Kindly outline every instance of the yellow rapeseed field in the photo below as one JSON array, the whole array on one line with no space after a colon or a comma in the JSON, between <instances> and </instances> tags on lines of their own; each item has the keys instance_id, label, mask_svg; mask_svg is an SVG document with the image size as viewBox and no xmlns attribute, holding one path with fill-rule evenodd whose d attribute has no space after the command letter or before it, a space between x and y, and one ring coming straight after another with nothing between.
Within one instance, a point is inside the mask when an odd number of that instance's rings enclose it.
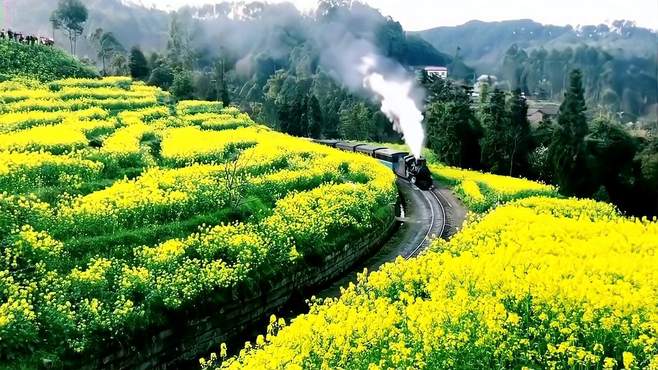
<instances>
[{"instance_id":1,"label":"yellow rapeseed field","mask_svg":"<svg viewBox=\"0 0 658 370\"><path fill-rule=\"evenodd\" d=\"M369 275L362 275L358 284L349 286L339 298L313 304L310 313L296 318L287 326L273 318L267 335L246 346L237 357L224 361L223 367L231 369L373 369L512 368L545 369L599 368L658 369L658 222L621 217L610 205L586 200L534 197L499 207L470 224L449 242L437 241L429 252L415 260L398 260ZM201 363L209 368L218 366L218 355L212 355L214 361L202 359Z\"/></svg>"},{"instance_id":2,"label":"yellow rapeseed field","mask_svg":"<svg viewBox=\"0 0 658 370\"><path fill-rule=\"evenodd\" d=\"M275 132L257 124L237 109L214 102L183 101L174 104L164 91L124 78L110 78L99 80L63 80L45 84L21 81L0 82L0 320L0 367L11 367L20 362L25 367L40 367L44 358L51 361L101 353L110 345L127 342L141 331L166 324L167 315L210 303L219 309L247 287L277 278L313 257L331 253L347 241L382 229L392 222L396 191L392 172L372 159L345 153Z\"/></svg>"}]
</instances>

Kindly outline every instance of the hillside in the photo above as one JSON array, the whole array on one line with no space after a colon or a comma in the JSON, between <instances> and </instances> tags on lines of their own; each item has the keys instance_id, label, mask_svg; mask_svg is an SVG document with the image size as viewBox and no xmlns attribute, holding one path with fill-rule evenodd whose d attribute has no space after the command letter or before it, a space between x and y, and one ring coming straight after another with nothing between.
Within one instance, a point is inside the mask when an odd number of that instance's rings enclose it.
<instances>
[{"instance_id":1,"label":"hillside","mask_svg":"<svg viewBox=\"0 0 658 370\"><path fill-rule=\"evenodd\" d=\"M91 34L96 28L101 28L111 31L128 47L137 44L151 50L164 48L166 44L169 21L169 16L166 12L138 6L131 6L120 0L84 0L86 5L90 10L85 34ZM42 35L52 35L52 29L49 20L50 15L57 6L58 0L24 0L12 2L11 16L12 23L8 26L18 32ZM96 54L91 44L83 38L78 43L80 54L93 58ZM55 39L61 47L68 48L68 41L63 33L57 33Z\"/></svg>"},{"instance_id":2,"label":"hillside","mask_svg":"<svg viewBox=\"0 0 658 370\"><path fill-rule=\"evenodd\" d=\"M252 53L265 53L280 58L289 55L293 49L306 41L314 41L324 30L309 16L301 13L290 4L211 2L207 5L183 8L179 13L184 23L194 23L197 32L193 35L195 47L217 55L220 48L227 48L236 59L241 59ZM146 51L158 51L165 48L169 39L170 14L161 10L143 7L133 2L117 0L90 0L86 2L90 11L85 33L91 34L97 27L112 32L124 46L140 45ZM50 35L52 31L48 20L51 12L57 5L57 0L25 0L15 4L13 21L15 30L37 34ZM450 63L451 57L440 52L422 39L412 37L406 40L402 31L403 46L391 46L390 53L397 53L394 57L407 64L414 65L434 64L445 65ZM353 23L348 26L355 29L370 27L375 23L386 23L386 18L373 9L366 6L361 11L361 24ZM95 53L93 46L85 40L80 40L82 53L94 59ZM58 37L57 41L66 46L64 37ZM227 38L229 34L240 37ZM391 29L391 33L401 31Z\"/></svg>"},{"instance_id":3,"label":"hillside","mask_svg":"<svg viewBox=\"0 0 658 370\"><path fill-rule=\"evenodd\" d=\"M416 33L441 50L451 53L459 47L465 62L474 66L482 73L494 73L501 62L507 50L514 44L523 49L532 48L563 49L567 47L576 47L581 44L601 48L612 53L616 56L627 57L655 58L656 52L655 45L657 36L655 32L644 28L634 26L631 22L617 21L610 25L591 25L578 27L546 25L530 20L515 20L511 21L492 22L472 21L456 27L438 27Z\"/></svg>"},{"instance_id":4,"label":"hillside","mask_svg":"<svg viewBox=\"0 0 658 370\"><path fill-rule=\"evenodd\" d=\"M234 107L224 108L217 102L183 101L171 106L167 92L120 77L101 79L67 79L45 84L9 81L0 84L0 243L2 247L0 263L0 367L38 367L45 361L69 368L91 366L111 350L151 344L140 339L164 331L185 330L204 317L241 303L293 271L301 273L355 240L381 234L393 221L393 206L396 196L393 173L373 159L342 152L278 133L255 123ZM304 282L292 281L284 289L304 289ZM232 328L232 323L219 316L217 326ZM194 346L192 356L211 349Z\"/></svg>"},{"instance_id":5,"label":"hillside","mask_svg":"<svg viewBox=\"0 0 658 370\"><path fill-rule=\"evenodd\" d=\"M77 60L58 48L42 45L28 45L6 40L0 40L0 81L6 80L18 76L27 77L44 81L51 81L57 79L72 77L97 77L98 73L88 66L84 65Z\"/></svg>"},{"instance_id":6,"label":"hillside","mask_svg":"<svg viewBox=\"0 0 658 370\"><path fill-rule=\"evenodd\" d=\"M399 137L391 128L390 123L364 91L361 77L354 73L363 56L370 52L387 57L395 68L413 70L416 65L447 65L455 78L472 78L473 72L469 67L438 50L420 37L408 34L398 22L365 5L348 2L326 2L333 7L312 14L302 13L290 3L221 3L197 7L186 7L177 12L167 13L160 10L128 5L120 0L103 0L101 7L99 0L89 0L89 19L85 24L84 36L80 38L79 54L96 60L98 44L91 42L89 36L100 27L118 40L125 50L136 44L145 52L148 65L144 80L165 90L171 89L175 78L189 88L178 92L182 99L216 100L221 97L273 128L295 135L307 135L308 117L313 117L321 129L314 132L316 136L392 141ZM22 29L43 31L48 25L49 10L54 8L54 0L49 0L50 8L39 2L28 18L25 12L17 23ZM107 57L107 64L126 67L126 52L118 51ZM27 0L16 6L26 11L37 0ZM111 73L126 74L127 70L111 67ZM62 32L56 32L56 39L61 43L64 39Z\"/></svg>"}]
</instances>

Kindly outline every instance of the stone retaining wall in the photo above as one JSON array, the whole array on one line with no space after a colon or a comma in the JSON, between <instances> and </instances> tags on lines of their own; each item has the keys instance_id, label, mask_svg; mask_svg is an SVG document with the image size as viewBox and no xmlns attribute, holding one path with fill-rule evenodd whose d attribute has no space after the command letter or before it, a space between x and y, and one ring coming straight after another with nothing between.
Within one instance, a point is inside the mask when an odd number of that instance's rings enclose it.
<instances>
[{"instance_id":1,"label":"stone retaining wall","mask_svg":"<svg viewBox=\"0 0 658 370\"><path fill-rule=\"evenodd\" d=\"M260 332L264 332L269 315L278 311L295 298L305 297L314 290L330 283L348 271L357 263L373 254L391 235L399 227L394 217L395 209L391 208L391 217L384 226L324 257L317 266L301 265L286 274L251 290L249 294L216 308L204 307L203 312L191 310L169 320L172 324L165 329L156 331L131 339L132 343L108 349L106 354L98 358L81 358L68 363L66 367L94 369L94 368L113 369L166 369L189 368L193 362L198 367L197 359L212 351L217 352L221 342L234 342L250 328L263 324Z\"/></svg>"}]
</instances>

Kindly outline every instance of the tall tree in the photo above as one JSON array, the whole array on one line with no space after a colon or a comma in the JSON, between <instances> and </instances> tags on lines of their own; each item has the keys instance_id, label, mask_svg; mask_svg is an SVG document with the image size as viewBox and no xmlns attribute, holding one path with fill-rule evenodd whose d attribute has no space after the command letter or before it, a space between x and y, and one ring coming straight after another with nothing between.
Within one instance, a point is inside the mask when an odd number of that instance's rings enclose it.
<instances>
[{"instance_id":1,"label":"tall tree","mask_svg":"<svg viewBox=\"0 0 658 370\"><path fill-rule=\"evenodd\" d=\"M174 71L169 65L166 61L159 61L155 65L150 75L148 83L166 90L172 86L174 79Z\"/></svg>"},{"instance_id":2,"label":"tall tree","mask_svg":"<svg viewBox=\"0 0 658 370\"><path fill-rule=\"evenodd\" d=\"M658 137L654 137L636 157L636 161L639 165L641 177L640 187L645 191L638 192L644 196L642 196L644 202L645 208L655 215L658 215Z\"/></svg>"},{"instance_id":3,"label":"tall tree","mask_svg":"<svg viewBox=\"0 0 658 370\"><path fill-rule=\"evenodd\" d=\"M114 60L114 57L118 54L122 54L125 50L122 44L115 37L112 32L106 32L101 28L97 28L90 38L97 50L97 55L101 62L102 66L102 75L108 75L106 65L107 60Z\"/></svg>"},{"instance_id":4,"label":"tall tree","mask_svg":"<svg viewBox=\"0 0 658 370\"><path fill-rule=\"evenodd\" d=\"M186 100L194 98L194 86L191 72L185 71L179 71L174 74L173 82L170 90L174 97L178 100Z\"/></svg>"},{"instance_id":5,"label":"tall tree","mask_svg":"<svg viewBox=\"0 0 658 370\"><path fill-rule=\"evenodd\" d=\"M372 113L368 107L364 102L345 102L340 111L340 132L342 137L357 140L370 140L371 138Z\"/></svg>"},{"instance_id":6,"label":"tall tree","mask_svg":"<svg viewBox=\"0 0 658 370\"><path fill-rule=\"evenodd\" d=\"M480 168L480 146L479 141L481 134L481 129L472 109L468 91L450 81L435 77L429 76L424 85L428 92L428 96L426 104L425 123L427 130L428 146L437 156L443 162L450 165L472 168Z\"/></svg>"},{"instance_id":7,"label":"tall tree","mask_svg":"<svg viewBox=\"0 0 658 370\"><path fill-rule=\"evenodd\" d=\"M308 99L308 110L307 114L308 120L308 136L315 138L320 138L322 134L323 123L322 116L321 108L318 100L315 95L311 95Z\"/></svg>"},{"instance_id":8,"label":"tall tree","mask_svg":"<svg viewBox=\"0 0 658 370\"><path fill-rule=\"evenodd\" d=\"M88 11L84 4L79 0L59 0L58 6L51 15L50 20L53 28L62 29L66 32L69 40L71 53L74 55L76 54L77 39L84 32L84 25L88 18Z\"/></svg>"},{"instance_id":9,"label":"tall tree","mask_svg":"<svg viewBox=\"0 0 658 370\"><path fill-rule=\"evenodd\" d=\"M112 70L114 75L124 76L129 75L129 70L128 61L124 53L117 53L112 56L111 64Z\"/></svg>"},{"instance_id":10,"label":"tall tree","mask_svg":"<svg viewBox=\"0 0 658 370\"><path fill-rule=\"evenodd\" d=\"M570 195L587 195L586 183L587 185L585 138L588 132L586 113L586 107L582 82L582 72L577 69L570 72L570 86L560 107L558 119L558 125L553 137L550 149L550 155L555 179L563 192Z\"/></svg>"},{"instance_id":11,"label":"tall tree","mask_svg":"<svg viewBox=\"0 0 658 370\"><path fill-rule=\"evenodd\" d=\"M530 126L527 116L528 110L528 106L525 98L522 94L520 89L514 90L510 99L510 105L509 120L510 126L507 131L509 139L509 146L508 150L510 159L509 172L509 176L520 175L528 176L529 167L529 155L532 148L532 138Z\"/></svg>"},{"instance_id":12,"label":"tall tree","mask_svg":"<svg viewBox=\"0 0 658 370\"><path fill-rule=\"evenodd\" d=\"M143 80L148 77L150 72L148 63L146 58L144 54L138 46L132 47L130 52L129 63L130 74L134 79Z\"/></svg>"},{"instance_id":13,"label":"tall tree","mask_svg":"<svg viewBox=\"0 0 658 370\"><path fill-rule=\"evenodd\" d=\"M180 69L191 70L193 66L193 61L194 59L191 44L192 35L191 34L190 27L187 21L188 18L184 12L173 12L171 15L171 20L169 32L169 39L167 45L167 58L173 69Z\"/></svg>"},{"instance_id":14,"label":"tall tree","mask_svg":"<svg viewBox=\"0 0 658 370\"><path fill-rule=\"evenodd\" d=\"M216 96L218 100L222 102L225 107L230 106L230 95L227 81L226 76L226 61L222 55L215 63L213 77L215 84Z\"/></svg>"},{"instance_id":15,"label":"tall tree","mask_svg":"<svg viewBox=\"0 0 658 370\"><path fill-rule=\"evenodd\" d=\"M56 12L54 10L49 17L49 21L51 25L52 33L52 38L54 42L56 38L56 31L61 29L62 25L60 20L57 16Z\"/></svg>"},{"instance_id":16,"label":"tall tree","mask_svg":"<svg viewBox=\"0 0 658 370\"><path fill-rule=\"evenodd\" d=\"M590 185L589 190L594 190L597 186L605 190L610 200L625 209L634 208L630 201L635 197L628 195L634 193L635 179L634 175L635 169L634 159L638 150L638 145L635 138L630 135L621 124L614 122L608 117L600 116L590 126L590 132L585 139L587 150L587 166Z\"/></svg>"},{"instance_id":17,"label":"tall tree","mask_svg":"<svg viewBox=\"0 0 658 370\"><path fill-rule=\"evenodd\" d=\"M484 135L481 142L482 150L482 161L492 172L500 174L508 174L510 170L510 147L509 143L510 133L510 118L506 109L505 94L500 89L495 89L491 95L489 101L484 110L482 118L482 123L484 131Z\"/></svg>"}]
</instances>

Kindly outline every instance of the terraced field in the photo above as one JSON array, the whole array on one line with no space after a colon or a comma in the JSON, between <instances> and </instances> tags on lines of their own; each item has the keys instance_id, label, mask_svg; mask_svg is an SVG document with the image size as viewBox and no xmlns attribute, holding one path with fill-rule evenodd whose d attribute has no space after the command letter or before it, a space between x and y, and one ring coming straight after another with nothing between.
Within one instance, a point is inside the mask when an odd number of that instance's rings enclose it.
<instances>
[{"instance_id":1,"label":"terraced field","mask_svg":"<svg viewBox=\"0 0 658 370\"><path fill-rule=\"evenodd\" d=\"M167 93L126 78L109 78L101 80L64 80L47 83L9 81L0 84L0 244L0 364L40 364L102 351L107 344L126 340L155 325L167 325L169 314L212 303L219 313L223 304L259 283L300 264L306 264L391 222L396 194L393 173L372 159L334 150L271 131L234 108L223 108L220 103L183 101L173 105Z\"/></svg>"}]
</instances>

